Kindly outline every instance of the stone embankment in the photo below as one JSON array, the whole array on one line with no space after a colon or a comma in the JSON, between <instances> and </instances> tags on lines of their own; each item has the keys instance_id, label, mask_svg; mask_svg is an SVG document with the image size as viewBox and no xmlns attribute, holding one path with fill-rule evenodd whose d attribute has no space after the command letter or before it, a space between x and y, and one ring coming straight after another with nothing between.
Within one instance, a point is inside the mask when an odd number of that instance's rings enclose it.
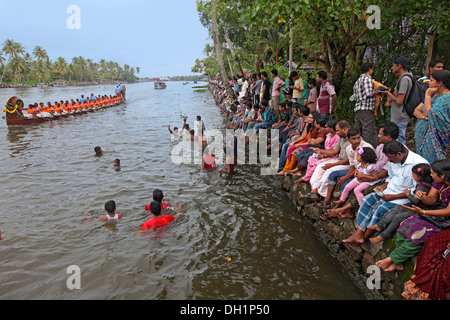
<instances>
[{"instance_id":1,"label":"stone embankment","mask_svg":"<svg viewBox=\"0 0 450 320\"><path fill-rule=\"evenodd\" d=\"M376 261L386 258L395 247L395 237L379 243L375 244L369 241L356 249L350 248L348 244L341 242L350 236L357 230L356 215L358 207L355 195L352 192L347 201L353 204L353 208L355 218L345 219L332 218L325 220L321 220L321 216L327 210L317 206L315 202L306 202L300 198L300 194L307 194L310 190L309 185L303 186L299 186L294 183L298 177L287 176L285 177L279 177L282 187L287 193L289 197L297 206L299 214L307 218L311 223L318 237L329 249L332 255L335 256L368 299L389 300L399 300L403 299L401 295L404 288L404 283L410 279L414 269L415 259L411 259L405 263L404 271L386 272L375 266ZM333 196L333 200L337 200L340 193L339 185ZM367 195L373 191L373 187L363 191ZM380 284L380 288L376 288L376 284ZM378 278L380 282L375 282ZM379 272L379 276L375 272Z\"/></svg>"}]
</instances>

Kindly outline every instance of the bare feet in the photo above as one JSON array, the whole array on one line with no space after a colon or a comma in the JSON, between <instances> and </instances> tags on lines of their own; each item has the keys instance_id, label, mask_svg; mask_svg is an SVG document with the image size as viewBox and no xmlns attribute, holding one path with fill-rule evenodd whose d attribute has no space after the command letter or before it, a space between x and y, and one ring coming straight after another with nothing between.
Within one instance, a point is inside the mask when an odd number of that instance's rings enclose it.
<instances>
[{"instance_id":1,"label":"bare feet","mask_svg":"<svg viewBox=\"0 0 450 320\"><path fill-rule=\"evenodd\" d=\"M296 185L302 186L307 184L308 182L301 179L299 179L294 182Z\"/></svg>"},{"instance_id":2,"label":"bare feet","mask_svg":"<svg viewBox=\"0 0 450 320\"><path fill-rule=\"evenodd\" d=\"M389 257L387 258L376 262L376 265L382 269L386 272L398 271L402 271L404 268L403 264L399 264L399 265L394 264L391 258Z\"/></svg>"},{"instance_id":3,"label":"bare feet","mask_svg":"<svg viewBox=\"0 0 450 320\"><path fill-rule=\"evenodd\" d=\"M377 226L376 224L372 226L368 226L367 229L369 230L373 230L378 232L381 231L379 227L378 228L378 224Z\"/></svg>"},{"instance_id":4,"label":"bare feet","mask_svg":"<svg viewBox=\"0 0 450 320\"><path fill-rule=\"evenodd\" d=\"M327 210L328 214L329 219L330 218L333 218L338 217L341 213L342 209L336 208L331 209Z\"/></svg>"},{"instance_id":5,"label":"bare feet","mask_svg":"<svg viewBox=\"0 0 450 320\"><path fill-rule=\"evenodd\" d=\"M332 202L335 204L334 208L338 208L341 207L344 202L343 201L339 199L340 200L334 201Z\"/></svg>"},{"instance_id":6,"label":"bare feet","mask_svg":"<svg viewBox=\"0 0 450 320\"><path fill-rule=\"evenodd\" d=\"M350 219L354 217L352 212L351 209L344 209L338 214L338 218L341 219Z\"/></svg>"},{"instance_id":7,"label":"bare feet","mask_svg":"<svg viewBox=\"0 0 450 320\"><path fill-rule=\"evenodd\" d=\"M343 243L348 243L351 248L355 249L361 246L365 242L364 235L364 231L360 229L358 229L353 235L343 241Z\"/></svg>"},{"instance_id":8,"label":"bare feet","mask_svg":"<svg viewBox=\"0 0 450 320\"><path fill-rule=\"evenodd\" d=\"M283 170L275 174L278 176L285 176L286 174L287 173Z\"/></svg>"},{"instance_id":9,"label":"bare feet","mask_svg":"<svg viewBox=\"0 0 450 320\"><path fill-rule=\"evenodd\" d=\"M372 242L370 243L374 243L375 244L383 241L383 237L382 239L381 236L378 235L378 236L368 239Z\"/></svg>"}]
</instances>

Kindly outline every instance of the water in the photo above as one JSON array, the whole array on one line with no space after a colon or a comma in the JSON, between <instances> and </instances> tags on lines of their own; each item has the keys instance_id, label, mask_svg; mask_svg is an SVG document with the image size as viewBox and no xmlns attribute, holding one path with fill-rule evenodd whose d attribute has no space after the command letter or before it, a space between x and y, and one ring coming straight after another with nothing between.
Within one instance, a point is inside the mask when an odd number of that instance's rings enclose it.
<instances>
[{"instance_id":1,"label":"water","mask_svg":"<svg viewBox=\"0 0 450 320\"><path fill-rule=\"evenodd\" d=\"M219 177L218 172L202 172L197 165L174 165L169 158L172 146L166 125L181 126L180 114L187 115L191 126L196 115L201 115L207 128L224 128L225 123L209 92L196 93L190 84L169 82L167 90L154 90L152 83L127 85L127 104L94 113L43 124L7 128L3 119L0 128L0 227L6 239L0 241L0 299L147 299L176 300L261 299L274 300L365 299L324 245L317 240L308 222L303 220L274 177L261 175L257 166L239 166L235 177ZM113 94L115 86L88 87L9 89L0 89L0 99L4 104L9 97L16 95L26 104L76 98L83 94ZM169 226L142 236L135 236L148 217L143 207L150 202L153 188L161 188L171 204L182 204L184 213ZM107 200L116 200L118 212L124 213L124 219L117 224L88 225L84 213L89 212L94 219L104 214L103 206ZM81 289L69 290L67 280L71 275L66 269L73 265L80 267ZM103 157L95 158L93 149L98 144L104 151ZM111 165L115 158L121 159L121 171L115 171Z\"/></svg>"}]
</instances>

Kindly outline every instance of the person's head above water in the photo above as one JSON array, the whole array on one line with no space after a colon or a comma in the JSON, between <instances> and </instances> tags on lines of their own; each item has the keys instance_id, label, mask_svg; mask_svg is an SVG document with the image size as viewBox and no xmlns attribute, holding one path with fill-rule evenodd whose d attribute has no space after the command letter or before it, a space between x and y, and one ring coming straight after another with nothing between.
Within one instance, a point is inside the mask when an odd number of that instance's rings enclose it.
<instances>
[{"instance_id":1,"label":"person's head above water","mask_svg":"<svg viewBox=\"0 0 450 320\"><path fill-rule=\"evenodd\" d=\"M111 200L105 203L105 209L109 215L114 214L114 213L116 209L116 205L115 201Z\"/></svg>"},{"instance_id":2,"label":"person's head above water","mask_svg":"<svg viewBox=\"0 0 450 320\"><path fill-rule=\"evenodd\" d=\"M153 200L158 202L162 202L163 198L164 200L164 195L162 190L158 189L155 189L153 192Z\"/></svg>"},{"instance_id":3,"label":"person's head above water","mask_svg":"<svg viewBox=\"0 0 450 320\"><path fill-rule=\"evenodd\" d=\"M152 201L150 205L150 210L155 216L159 216L161 213L161 203L157 201Z\"/></svg>"},{"instance_id":4,"label":"person's head above water","mask_svg":"<svg viewBox=\"0 0 450 320\"><path fill-rule=\"evenodd\" d=\"M96 146L94 149L96 157L97 156L98 156L102 154L102 150L100 146Z\"/></svg>"}]
</instances>

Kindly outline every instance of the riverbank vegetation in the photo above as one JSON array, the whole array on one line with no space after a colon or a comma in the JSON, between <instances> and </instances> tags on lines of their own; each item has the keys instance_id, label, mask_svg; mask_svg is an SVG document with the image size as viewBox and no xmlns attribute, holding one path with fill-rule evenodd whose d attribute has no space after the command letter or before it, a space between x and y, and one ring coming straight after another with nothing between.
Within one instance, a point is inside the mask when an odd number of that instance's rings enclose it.
<instances>
[{"instance_id":1,"label":"riverbank vegetation","mask_svg":"<svg viewBox=\"0 0 450 320\"><path fill-rule=\"evenodd\" d=\"M67 83L82 82L113 82L117 81L134 82L140 79L135 75L140 73L140 67L134 68L127 64L121 66L116 62L103 59L97 62L81 56L77 57L73 57L71 61L67 61L64 57L59 57L54 61L51 60L45 49L38 45L29 53L22 44L11 39L7 39L1 43L0 52L0 83L7 84L15 84L17 83L34 85L38 83L67 82Z\"/></svg>"},{"instance_id":2,"label":"riverbank vegetation","mask_svg":"<svg viewBox=\"0 0 450 320\"><path fill-rule=\"evenodd\" d=\"M411 71L417 78L427 73L429 61L439 58L449 61L450 25L449 26L450 7L443 2L433 2L426 0L418 0L413 3L407 1L365 0L360 1L340 0L331 1L283 0L273 2L261 0L197 0L197 9L201 24L210 31L212 43L206 44L204 51L206 58L197 60L191 71L205 74L210 78L220 78L226 82L234 75L266 71L270 75L271 68L276 68L280 77L286 80L293 69L299 70L302 79L314 78L319 70L326 70L330 80L335 86L339 96L336 115L340 119L353 119L353 104L349 101L353 86L360 74L359 69L362 62L372 62L375 68L373 78L394 89L396 79L390 70L392 58L404 54L411 56ZM384 121L388 115L379 113L379 121Z\"/></svg>"}]
</instances>

